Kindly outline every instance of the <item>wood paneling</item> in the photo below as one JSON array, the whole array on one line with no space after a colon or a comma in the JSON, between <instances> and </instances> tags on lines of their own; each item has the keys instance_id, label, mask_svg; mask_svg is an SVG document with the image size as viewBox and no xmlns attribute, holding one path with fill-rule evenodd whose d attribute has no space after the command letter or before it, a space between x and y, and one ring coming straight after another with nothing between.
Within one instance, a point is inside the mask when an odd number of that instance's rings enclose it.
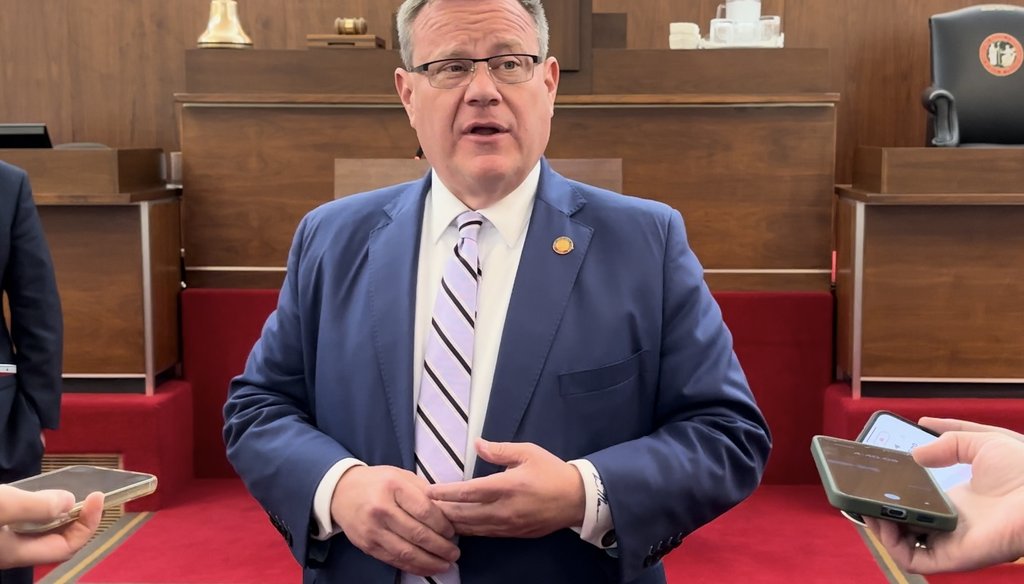
<instances>
[{"instance_id":1,"label":"wood paneling","mask_svg":"<svg viewBox=\"0 0 1024 584\"><path fill-rule=\"evenodd\" d=\"M53 257L63 307L65 331L64 372L70 374L140 374L144 372L144 343L141 266L140 257L141 235L138 206L104 208L39 206L40 215Z\"/></svg>"},{"instance_id":2,"label":"wood paneling","mask_svg":"<svg viewBox=\"0 0 1024 584\"><path fill-rule=\"evenodd\" d=\"M153 359L154 373L159 373L179 362L178 301L182 283L181 264L181 230L180 201L176 198L148 204L149 222L149 253L152 301Z\"/></svg>"},{"instance_id":3,"label":"wood paneling","mask_svg":"<svg viewBox=\"0 0 1024 584\"><path fill-rule=\"evenodd\" d=\"M6 0L0 32L0 122L33 120L48 122L55 142L90 141L117 147L159 147L171 152L179 147L172 94L184 91L184 50L193 48L209 17L209 0ZM837 183L851 182L853 154L856 145L922 146L926 137L926 115L918 97L930 81L927 19L930 15L992 0L902 0L898 2L868 2L849 0L764 0L762 13L782 15L787 48L829 48L832 65L831 89L844 98L838 112ZM304 48L306 33L327 32L336 16L364 16L370 31L391 43L392 15L400 0L308 0L286 3L275 0L247 0L240 4L240 19L258 49ZM667 48L669 22L696 21L705 32L719 0L593 0L594 12L627 14L627 47L637 49ZM587 93L587 78L567 78L562 93ZM550 9L554 20L562 7L553 4ZM583 52L580 65L585 69L588 53ZM1005 0L1009 4L1024 5L1024 0ZM555 32L566 27L553 21ZM584 26L580 37L590 35Z\"/></svg>"},{"instance_id":4,"label":"wood paneling","mask_svg":"<svg viewBox=\"0 0 1024 584\"><path fill-rule=\"evenodd\" d=\"M836 356L837 378L849 378L853 371L854 327L855 275L854 271L856 236L855 207L852 201L837 197L835 208L835 218L836 280L835 287L836 309Z\"/></svg>"},{"instance_id":5,"label":"wood paneling","mask_svg":"<svg viewBox=\"0 0 1024 584\"><path fill-rule=\"evenodd\" d=\"M835 108L829 102L792 105L747 103L738 105L641 103L621 105L614 103L557 104L547 156L552 159L621 159L624 193L663 201L681 210L686 218L690 241L708 269L829 270ZM184 107L184 181L188 188L185 204L185 242L189 284L193 275L211 281L196 268L283 267L296 224L306 211L333 197L334 158L408 158L415 149L416 141L401 107L344 105L317 107L203 103ZM374 140L339 140L337 136L375 136ZM827 276L820 274L822 287L827 286Z\"/></svg>"},{"instance_id":6,"label":"wood paneling","mask_svg":"<svg viewBox=\"0 0 1024 584\"><path fill-rule=\"evenodd\" d=\"M829 273L789 273L785 274L731 273L705 272L705 281L712 290L745 291L782 291L786 292L799 291L813 291L818 292L829 289Z\"/></svg>"},{"instance_id":7,"label":"wood paneling","mask_svg":"<svg viewBox=\"0 0 1024 584\"><path fill-rule=\"evenodd\" d=\"M239 93L342 94L395 95L394 70L402 64L397 51L318 50L314 51L280 50L240 51L194 49L185 52L187 71L185 88L188 93Z\"/></svg>"},{"instance_id":8,"label":"wood paneling","mask_svg":"<svg viewBox=\"0 0 1024 584\"><path fill-rule=\"evenodd\" d=\"M594 53L594 73L593 92L597 94L662 94L685 93L713 94L724 93L769 94L776 93L827 93L830 81L828 51L812 49L750 49L742 51L700 51L626 50L596 49ZM723 74L723 71L735 71L735 75Z\"/></svg>"},{"instance_id":9,"label":"wood paneling","mask_svg":"<svg viewBox=\"0 0 1024 584\"><path fill-rule=\"evenodd\" d=\"M856 151L853 187L880 194L927 194L944 193L967 194L1000 194L1019 193L1024 185L1024 148L879 148L861 147Z\"/></svg>"},{"instance_id":10,"label":"wood paneling","mask_svg":"<svg viewBox=\"0 0 1024 584\"><path fill-rule=\"evenodd\" d=\"M1024 302L1024 206L984 206L948 205L904 207L867 206L865 226L863 342L863 376L870 377L1024 378Z\"/></svg>"},{"instance_id":11,"label":"wood paneling","mask_svg":"<svg viewBox=\"0 0 1024 584\"><path fill-rule=\"evenodd\" d=\"M160 177L161 152L155 149L112 150L108 149L57 150L45 149L12 149L0 151L0 159L24 169L29 174L34 190L42 196L78 194L85 196L104 196L126 194L136 191L163 188L163 183Z\"/></svg>"},{"instance_id":12,"label":"wood paneling","mask_svg":"<svg viewBox=\"0 0 1024 584\"><path fill-rule=\"evenodd\" d=\"M65 0L7 0L3 4L0 20L0 122L45 122L55 144L72 140L72 96L74 92L69 79L71 72L69 62L70 52L63 41L75 25L69 23Z\"/></svg>"},{"instance_id":13,"label":"wood paneling","mask_svg":"<svg viewBox=\"0 0 1024 584\"><path fill-rule=\"evenodd\" d=\"M830 264L830 228L834 110L829 103L813 107L651 107L556 107L548 155L553 158L623 158L624 193L667 202L683 213L691 243L707 269L828 269Z\"/></svg>"},{"instance_id":14,"label":"wood paneling","mask_svg":"<svg viewBox=\"0 0 1024 584\"><path fill-rule=\"evenodd\" d=\"M397 105L367 108L343 107L221 107L184 106L183 113L183 181L188 187L184 207L186 266L284 266L294 230L302 216L312 208L333 198L334 159L339 158L411 158L418 145L403 108Z\"/></svg>"}]
</instances>

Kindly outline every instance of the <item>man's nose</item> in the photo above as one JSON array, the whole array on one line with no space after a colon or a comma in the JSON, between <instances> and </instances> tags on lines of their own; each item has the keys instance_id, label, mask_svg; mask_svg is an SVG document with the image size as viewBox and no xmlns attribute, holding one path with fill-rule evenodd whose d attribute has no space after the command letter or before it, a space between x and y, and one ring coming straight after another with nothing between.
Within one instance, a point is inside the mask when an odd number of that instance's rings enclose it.
<instances>
[{"instance_id":1,"label":"man's nose","mask_svg":"<svg viewBox=\"0 0 1024 584\"><path fill-rule=\"evenodd\" d=\"M478 63L472 72L469 85L467 86L465 98L467 102L474 103L492 103L500 100L501 95L486 63Z\"/></svg>"}]
</instances>

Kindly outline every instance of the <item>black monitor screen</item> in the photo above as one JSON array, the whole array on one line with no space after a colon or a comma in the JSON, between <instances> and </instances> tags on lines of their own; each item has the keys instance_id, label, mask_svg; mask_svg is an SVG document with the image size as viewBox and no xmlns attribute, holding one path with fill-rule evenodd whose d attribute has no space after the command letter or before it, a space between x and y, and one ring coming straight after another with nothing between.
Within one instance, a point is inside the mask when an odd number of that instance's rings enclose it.
<instances>
[{"instance_id":1,"label":"black monitor screen","mask_svg":"<svg viewBox=\"0 0 1024 584\"><path fill-rule=\"evenodd\" d=\"M0 124L0 149L9 148L51 148L52 144L45 124L39 123L27 123L23 124Z\"/></svg>"}]
</instances>

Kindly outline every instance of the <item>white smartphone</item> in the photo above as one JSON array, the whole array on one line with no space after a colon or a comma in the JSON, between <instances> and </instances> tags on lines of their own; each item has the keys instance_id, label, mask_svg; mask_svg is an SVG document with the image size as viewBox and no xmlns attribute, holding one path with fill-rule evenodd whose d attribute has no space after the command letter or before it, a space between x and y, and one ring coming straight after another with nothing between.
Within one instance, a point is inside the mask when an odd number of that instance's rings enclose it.
<instances>
[{"instance_id":1,"label":"white smartphone","mask_svg":"<svg viewBox=\"0 0 1024 584\"><path fill-rule=\"evenodd\" d=\"M936 433L894 413L882 410L874 413L865 425L857 439L861 443L907 452L918 446L930 443L939 437ZM957 464L949 467L928 469L941 489L948 492L951 488L969 481L971 477L971 466L967 464Z\"/></svg>"},{"instance_id":2,"label":"white smartphone","mask_svg":"<svg viewBox=\"0 0 1024 584\"><path fill-rule=\"evenodd\" d=\"M104 493L104 508L112 507L147 495L155 491L157 484L157 477L151 474L85 465L75 465L48 472L10 483L14 487L29 491L36 491L52 489L62 489L71 492L75 498L75 503L68 515L63 518L44 523L25 522L9 525L11 530L21 533L40 533L52 530L77 519L87 496L91 493L98 491Z\"/></svg>"}]
</instances>

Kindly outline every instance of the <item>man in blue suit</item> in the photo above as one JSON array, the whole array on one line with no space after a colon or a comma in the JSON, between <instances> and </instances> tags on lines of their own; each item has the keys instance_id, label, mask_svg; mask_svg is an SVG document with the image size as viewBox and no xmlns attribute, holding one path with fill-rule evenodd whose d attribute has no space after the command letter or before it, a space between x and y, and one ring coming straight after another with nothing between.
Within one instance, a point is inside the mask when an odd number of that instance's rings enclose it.
<instances>
[{"instance_id":1,"label":"man in blue suit","mask_svg":"<svg viewBox=\"0 0 1024 584\"><path fill-rule=\"evenodd\" d=\"M769 433L747 385L719 311L703 280L702 269L688 245L679 213L660 203L619 195L560 177L544 159L559 77L558 61L547 56L547 23L539 0L407 0L397 13L404 66L395 73L396 87L432 170L424 179L327 203L304 218L296 233L277 310L270 316L241 376L233 380L225 410L228 457L303 565L307 583L664 583L660 559L693 531L741 501L758 485L770 447Z\"/></svg>"},{"instance_id":2,"label":"man in blue suit","mask_svg":"<svg viewBox=\"0 0 1024 584\"><path fill-rule=\"evenodd\" d=\"M0 334L0 483L7 483L40 473L43 450L42 429L58 427L60 410L63 330L62 312L51 258L34 203L26 172L0 161L0 281L10 307L11 323L3 321ZM33 574L31 567L0 571L0 584L31 583Z\"/></svg>"}]
</instances>

